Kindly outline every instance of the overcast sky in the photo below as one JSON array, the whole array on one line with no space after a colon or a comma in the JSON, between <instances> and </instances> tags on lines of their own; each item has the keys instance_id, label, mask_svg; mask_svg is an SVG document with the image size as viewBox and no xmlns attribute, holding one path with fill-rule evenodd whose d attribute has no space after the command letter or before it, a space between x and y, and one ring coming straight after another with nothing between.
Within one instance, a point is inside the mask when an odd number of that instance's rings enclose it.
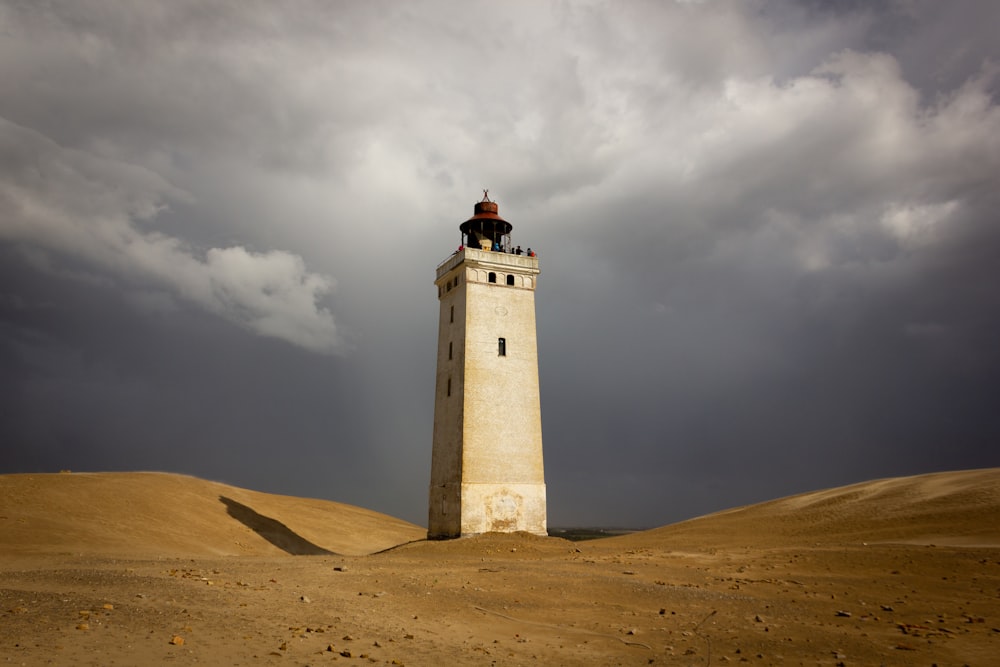
<instances>
[{"instance_id":1,"label":"overcast sky","mask_svg":"<svg viewBox=\"0 0 1000 667\"><path fill-rule=\"evenodd\" d=\"M162 469L264 491L339 500L426 524L438 311L434 269L460 242L459 229L486 187L513 228L512 242L538 250L541 272L536 298L549 524L651 527L743 504L880 477L1000 465L1000 3L990 0L583 2L2 2L0 21L0 472Z\"/></svg>"}]
</instances>

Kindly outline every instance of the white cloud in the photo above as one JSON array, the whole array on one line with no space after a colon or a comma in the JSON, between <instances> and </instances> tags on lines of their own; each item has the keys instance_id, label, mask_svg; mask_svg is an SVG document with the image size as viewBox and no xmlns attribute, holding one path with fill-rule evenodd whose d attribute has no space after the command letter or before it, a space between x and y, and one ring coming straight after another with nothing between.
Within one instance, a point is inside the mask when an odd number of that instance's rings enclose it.
<instances>
[{"instance_id":1,"label":"white cloud","mask_svg":"<svg viewBox=\"0 0 1000 667\"><path fill-rule=\"evenodd\" d=\"M645 125L646 134L632 133L628 149L615 156L616 165L606 168L607 177L586 199L601 204L591 223L609 248L623 247L618 259L631 265L646 262L653 273L666 257L690 263L735 254L770 267L786 265L794 257L800 270L808 273L857 262L905 260L908 248L941 242L952 232L958 213L975 213L978 199L995 190L1000 167L1000 108L991 102L989 90L996 77L996 68L987 67L960 88L939 99L926 101L904 78L896 60L888 54L841 51L810 73L781 82L769 77L731 77L663 106L664 123ZM767 250L747 241L769 237ZM578 231L582 227L573 215L562 214ZM608 214L619 220L612 228L607 225Z\"/></svg>"},{"instance_id":2,"label":"white cloud","mask_svg":"<svg viewBox=\"0 0 1000 667\"><path fill-rule=\"evenodd\" d=\"M284 251L252 252L243 247L211 248L203 254L182 240L136 225L140 221L150 227L168 199L185 200L189 197L152 172L136 166L61 147L37 133L0 118L0 154L7 156L0 166L0 239L58 253L82 261L114 276L129 289L148 289L149 283L227 319L259 335L277 338L317 352L334 352L341 344L332 315L321 301L334 285L329 277L307 271L302 258Z\"/></svg>"},{"instance_id":3,"label":"white cloud","mask_svg":"<svg viewBox=\"0 0 1000 667\"><path fill-rule=\"evenodd\" d=\"M930 243L934 238L934 230L940 225L946 223L959 207L958 201L949 201L937 204L922 205L898 205L890 206L881 217L881 222L902 245L916 245Z\"/></svg>"}]
</instances>

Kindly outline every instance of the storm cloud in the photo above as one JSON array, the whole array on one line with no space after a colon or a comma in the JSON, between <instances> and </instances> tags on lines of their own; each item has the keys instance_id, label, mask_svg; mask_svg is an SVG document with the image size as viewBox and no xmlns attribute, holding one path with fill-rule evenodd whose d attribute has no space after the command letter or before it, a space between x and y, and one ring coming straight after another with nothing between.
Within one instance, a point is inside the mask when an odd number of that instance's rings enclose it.
<instances>
[{"instance_id":1,"label":"storm cloud","mask_svg":"<svg viewBox=\"0 0 1000 667\"><path fill-rule=\"evenodd\" d=\"M424 523L430 462L437 311L434 269L459 244L458 226L487 189L513 227L513 241L539 252L538 335L550 525L651 526L791 493L887 476L1000 465L996 408L1000 387L1000 225L1000 50L992 33L1000 14L994 2L758 2L416 3L0 3L0 441L0 472L157 469L192 474L266 491L336 499Z\"/></svg>"}]
</instances>

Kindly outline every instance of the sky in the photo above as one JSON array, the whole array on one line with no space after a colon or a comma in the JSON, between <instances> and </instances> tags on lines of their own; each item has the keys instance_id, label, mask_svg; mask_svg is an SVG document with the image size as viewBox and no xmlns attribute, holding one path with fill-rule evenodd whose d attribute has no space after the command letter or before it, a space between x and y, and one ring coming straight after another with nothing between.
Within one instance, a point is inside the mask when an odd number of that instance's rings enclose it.
<instances>
[{"instance_id":1,"label":"sky","mask_svg":"<svg viewBox=\"0 0 1000 667\"><path fill-rule=\"evenodd\" d=\"M513 227L512 242L538 251L537 330L549 526L653 527L732 507L870 479L1000 465L1000 40L1000 4L991 0L538 2L146 2L0 2L0 473L162 469L262 491L350 503L427 525L438 307L434 268L451 254L484 188Z\"/></svg>"}]
</instances>

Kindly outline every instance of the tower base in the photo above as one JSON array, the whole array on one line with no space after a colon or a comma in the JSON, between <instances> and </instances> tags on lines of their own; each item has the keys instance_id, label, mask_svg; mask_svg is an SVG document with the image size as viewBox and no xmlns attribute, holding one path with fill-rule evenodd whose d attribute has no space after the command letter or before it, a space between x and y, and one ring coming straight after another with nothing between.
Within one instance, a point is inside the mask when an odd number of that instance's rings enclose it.
<instances>
[{"instance_id":1,"label":"tower base","mask_svg":"<svg viewBox=\"0 0 1000 667\"><path fill-rule=\"evenodd\" d=\"M428 539L443 539L468 536L491 532L526 532L541 536L547 536L546 514L546 493L545 484L462 483L458 499L454 497L455 485L433 488L430 499L431 507L438 511L431 512Z\"/></svg>"}]
</instances>

